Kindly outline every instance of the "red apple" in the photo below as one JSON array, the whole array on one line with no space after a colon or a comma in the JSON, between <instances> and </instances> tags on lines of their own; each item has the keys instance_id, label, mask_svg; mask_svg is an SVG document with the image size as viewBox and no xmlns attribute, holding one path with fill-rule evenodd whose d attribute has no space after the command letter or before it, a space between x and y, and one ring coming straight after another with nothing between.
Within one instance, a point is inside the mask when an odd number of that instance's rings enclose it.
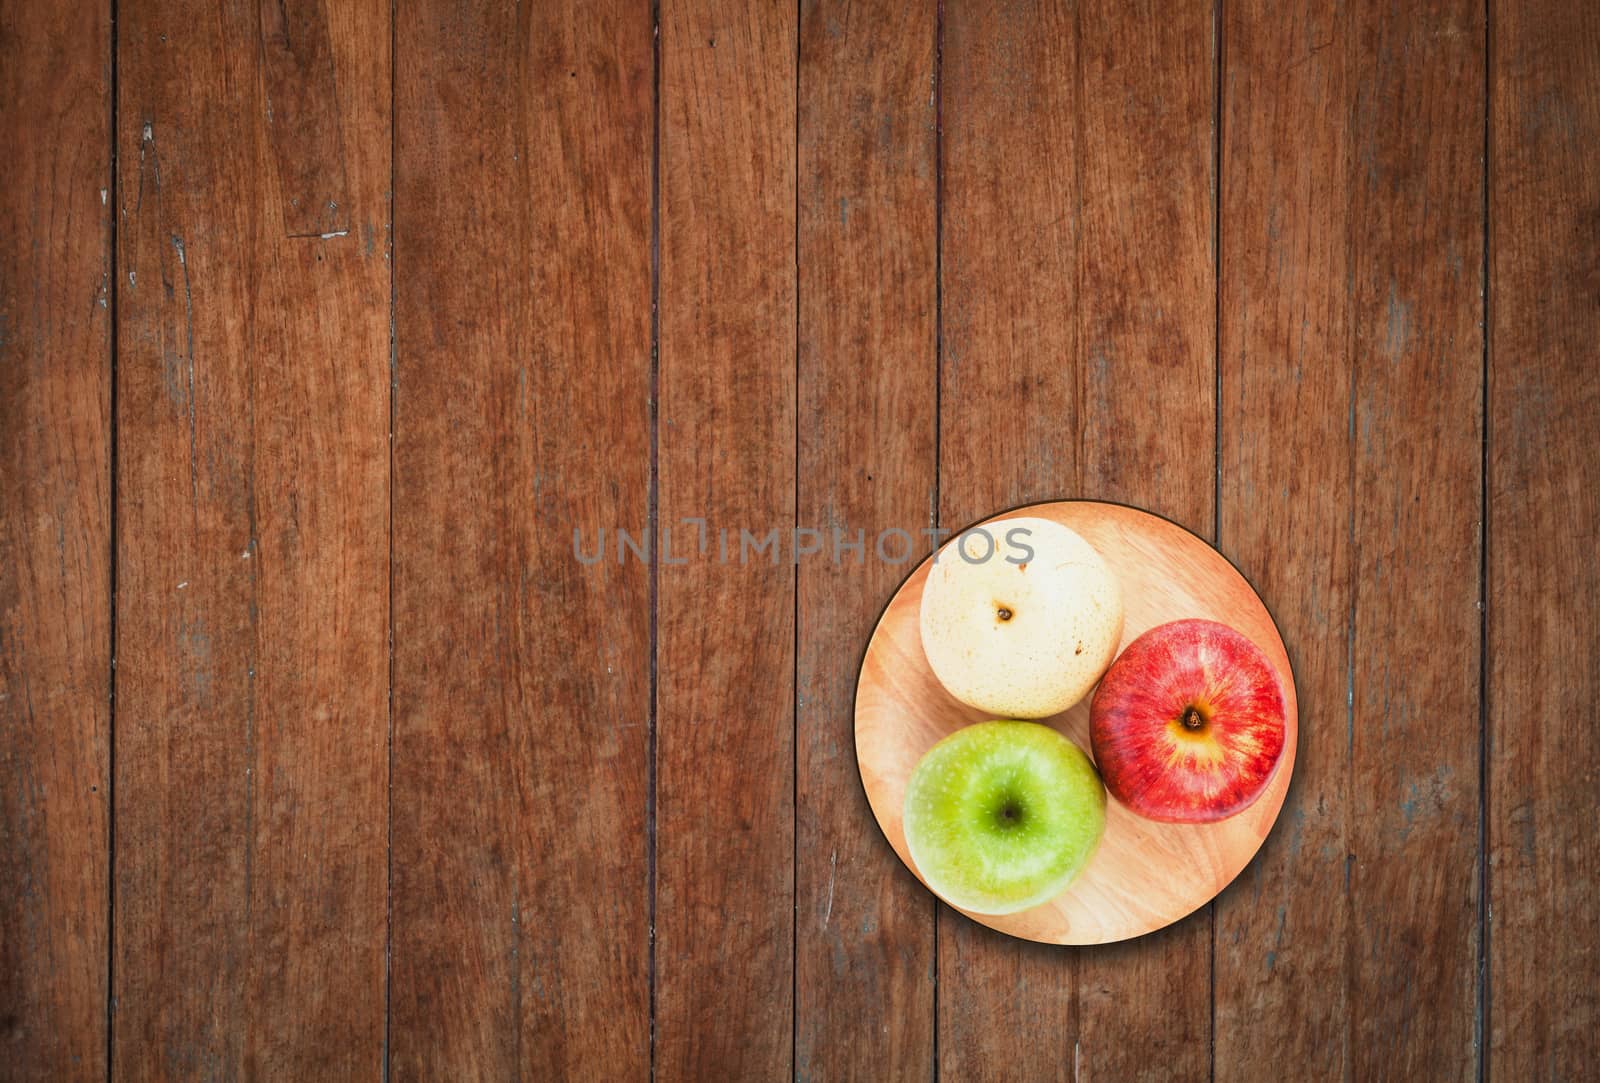
<instances>
[{"instance_id":1,"label":"red apple","mask_svg":"<svg viewBox=\"0 0 1600 1083\"><path fill-rule=\"evenodd\" d=\"M1164 822L1201 823L1222 820L1244 810L1266 790L1283 750L1286 733L1285 698L1279 675L1264 653L1247 637L1222 623L1192 618L1160 625L1143 633L1125 649L1102 678L1090 705L1092 753L1110 794L1142 816Z\"/></svg>"}]
</instances>

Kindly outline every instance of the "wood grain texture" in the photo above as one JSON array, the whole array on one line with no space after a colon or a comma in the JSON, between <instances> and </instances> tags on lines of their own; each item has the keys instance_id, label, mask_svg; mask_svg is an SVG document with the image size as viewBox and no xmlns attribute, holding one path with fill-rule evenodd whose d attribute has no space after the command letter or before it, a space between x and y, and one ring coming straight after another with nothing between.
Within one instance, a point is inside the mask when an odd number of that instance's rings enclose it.
<instances>
[{"instance_id":1,"label":"wood grain texture","mask_svg":"<svg viewBox=\"0 0 1600 1083\"><path fill-rule=\"evenodd\" d=\"M1600 594L1595 542L1600 533L1600 465L1593 425L1600 412L1600 158L1600 10L1580 2L1533 2L1491 5L1490 302L1488 577L1489 734L1490 1034L1490 1078L1561 1079L1591 1075L1600 1052L1600 994L1593 977L1600 968L1600 846L1592 829L1600 742L1600 641L1594 617Z\"/></svg>"},{"instance_id":2,"label":"wood grain texture","mask_svg":"<svg viewBox=\"0 0 1600 1083\"><path fill-rule=\"evenodd\" d=\"M889 3L847 4L823 0L802 5L799 84L799 414L799 523L823 532L823 550L799 565L797 651L796 1079L929 1079L933 1071L933 901L881 844L861 789L851 725L854 657L887 598L928 540L916 532L932 521L936 461L936 194L935 9ZM896 563L880 558L877 541L886 530L905 530L884 543Z\"/></svg>"},{"instance_id":3,"label":"wood grain texture","mask_svg":"<svg viewBox=\"0 0 1600 1083\"><path fill-rule=\"evenodd\" d=\"M363 0L19 0L0 10L0 98L12 135L0 167L0 1078L427 1078L1258 1078L1267 1067L1310 1078L1581 1078L1600 1053L1600 845L1593 841L1597 749L1600 348L1600 17L1582 0L1118 4L1105 0L749 5L703 0L587 5ZM930 538L1011 506L1074 495L1129 501L1217 539L1271 607L1293 661L1303 725L1279 826L1212 910L1130 944L1071 951L1007 939L936 903L881 840L857 781L851 720L856 664L879 610ZM877 560L879 530L912 532L905 564Z\"/></svg>"},{"instance_id":4,"label":"wood grain texture","mask_svg":"<svg viewBox=\"0 0 1600 1083\"><path fill-rule=\"evenodd\" d=\"M1224 209L1224 479L1224 509L1224 550L1315 587L1287 601L1286 632L1301 634L1302 650L1332 650L1346 636L1346 726L1325 711L1307 715L1307 789L1293 795L1287 838L1263 857L1246 899L1229 900L1219 921L1217 1072L1237 1071L1269 1052L1255 1032L1264 1012L1295 1039L1295 1054L1329 1072L1467 1079L1477 1074L1479 638L1483 28L1481 7L1440 2L1395 12L1378 4L1322 13L1286 30L1276 8L1238 11L1239 77L1225 93ZM1326 656L1309 664L1303 701L1337 702L1339 677ZM1331 987L1342 990L1340 1025L1291 1029ZM1318 134L1281 162L1262 152L1288 123ZM1330 271L1344 270L1343 296L1329 300ZM1329 376L1325 350L1341 358Z\"/></svg>"},{"instance_id":5,"label":"wood grain texture","mask_svg":"<svg viewBox=\"0 0 1600 1083\"><path fill-rule=\"evenodd\" d=\"M518 871L521 1079L646 1078L650 1066L649 883L650 586L648 565L633 560L586 566L574 559L573 527L597 538L600 527L647 522L649 504L652 54L653 26L638 4L616 1L528 10L529 55L519 118L525 126L529 236L519 255L535 269L526 362L532 469L519 461L507 491L532 495L533 544L521 571L515 619L529 652L517 665L521 838Z\"/></svg>"},{"instance_id":6,"label":"wood grain texture","mask_svg":"<svg viewBox=\"0 0 1600 1083\"><path fill-rule=\"evenodd\" d=\"M1078 495L1126 501L1164 515L1209 539L1215 531L1215 430L1214 125L1216 71L1214 5L1207 0L1122 2L1095 0L1079 8L1079 194L1077 374L1080 381ZM1195 1078L1208 1071L1211 1014L1192 1006L1210 1002L1211 926L1209 914L1199 914L1135 944L1109 945L1078 960L1079 1030L1074 1062L1080 1078L1121 1080Z\"/></svg>"},{"instance_id":7,"label":"wood grain texture","mask_svg":"<svg viewBox=\"0 0 1600 1083\"><path fill-rule=\"evenodd\" d=\"M1268 789L1247 810L1216 824L1161 824L1142 818L1114 799L1108 803L1105 832L1091 860L1063 894L1035 908L1009 915L968 914L975 921L1014 936L1046 943L1088 945L1145 936L1205 906L1252 858L1276 820L1293 773L1297 727L1293 678L1282 642L1264 606L1238 571L1201 539L1168 520L1125 506L1085 500L1032 505L989 520L991 535L1002 537L1007 520L1030 515L1063 524L1088 541L1106 562L1122 588L1126 613L1118 654L1135 638L1159 624L1191 617L1219 621L1242 632L1260 647L1280 674L1289 719L1283 753ZM942 687L923 653L919 613L930 563L924 562L896 593L875 629L862 666L856 699L856 740L862 780L877 821L902 861L911 867L903 826L904 791L917 764L938 741L967 725L988 720L992 714L961 704ZM1085 700L1045 721L1089 752L1089 701Z\"/></svg>"},{"instance_id":8,"label":"wood grain texture","mask_svg":"<svg viewBox=\"0 0 1600 1083\"><path fill-rule=\"evenodd\" d=\"M1301 718L1296 774L1278 828L1236 885L1216 902L1215 1073L1221 1079L1244 1078L1264 1063L1302 1064L1310 1078L1339 1078L1348 1072L1350 993L1345 956L1351 918L1349 899L1350 612L1354 601L1349 435L1352 404L1347 190L1351 153L1347 19L1335 3L1311 4L1288 16L1279 4L1248 2L1224 7L1220 235L1220 379L1221 497L1218 534L1221 550L1245 568L1271 608L1289 648L1297 679Z\"/></svg>"},{"instance_id":9,"label":"wood grain texture","mask_svg":"<svg viewBox=\"0 0 1600 1083\"><path fill-rule=\"evenodd\" d=\"M512 1079L517 1075L521 1031L518 760L523 674L507 663L523 658L519 555L531 545L528 425L514 425L521 400L521 329L527 318L522 148L517 138L522 38L513 8L404 5L396 10L395 60L408 77L395 83L395 362L393 481L393 650L391 1067L395 1079Z\"/></svg>"},{"instance_id":10,"label":"wood grain texture","mask_svg":"<svg viewBox=\"0 0 1600 1083\"><path fill-rule=\"evenodd\" d=\"M268 127L277 169L286 231L292 236L312 237L348 230L350 222L338 90L325 0L259 0L261 47Z\"/></svg>"},{"instance_id":11,"label":"wood grain texture","mask_svg":"<svg viewBox=\"0 0 1600 1083\"><path fill-rule=\"evenodd\" d=\"M1350 995L1352 1068L1357 1077L1477 1078L1477 1022L1481 713L1481 540L1484 61L1483 6L1473 0L1431 0L1396 11L1374 0L1356 8L1358 61L1355 71L1351 221L1353 439L1352 518L1355 609L1352 615L1351 853Z\"/></svg>"},{"instance_id":12,"label":"wood grain texture","mask_svg":"<svg viewBox=\"0 0 1600 1083\"><path fill-rule=\"evenodd\" d=\"M642 535L649 501L652 26L647 11L625 4L472 10L438 2L400 8L396 50L404 71L397 111L394 761L392 1067L397 1079L644 1078L649 1074L649 854L650 594L648 564L617 559L616 530ZM592 564L576 559L575 530L591 556L603 530L608 557Z\"/></svg>"},{"instance_id":13,"label":"wood grain texture","mask_svg":"<svg viewBox=\"0 0 1600 1083\"><path fill-rule=\"evenodd\" d=\"M1073 494L1078 482L1077 276L1076 249L1078 235L1075 11L1049 1L1008 6L946 1L942 45L942 348L940 366L939 526L953 531L1007 506ZM1078 1035L1076 958L1056 948L1015 940L979 926L941 905L938 916L938 1044L940 1076L951 1079L1054 1079L1072 1062Z\"/></svg>"},{"instance_id":14,"label":"wood grain texture","mask_svg":"<svg viewBox=\"0 0 1600 1083\"><path fill-rule=\"evenodd\" d=\"M792 6L750 6L728 0L667 0L661 5L659 466L660 524L676 532L686 564L659 567L657 805L656 1071L658 1080L765 1079L792 1075L794 918L794 570L790 562L795 511L795 221L796 11ZM718 544L720 530L774 538L775 550L721 561ZM686 518L705 519L709 544L699 555L689 551Z\"/></svg>"},{"instance_id":15,"label":"wood grain texture","mask_svg":"<svg viewBox=\"0 0 1600 1083\"><path fill-rule=\"evenodd\" d=\"M388 6L363 0L338 5L328 23L351 194L349 235L327 240L287 238L263 97L257 5L123 4L119 17L119 505L113 1070L118 1078L307 1077L377 1078L383 1072L386 783L388 311Z\"/></svg>"},{"instance_id":16,"label":"wood grain texture","mask_svg":"<svg viewBox=\"0 0 1600 1083\"><path fill-rule=\"evenodd\" d=\"M941 525L956 528L1006 505L1078 493L1132 500L1208 533L1212 522L1214 383L1211 232L1213 68L1211 7L1043 5L946 5L944 46L944 350L941 407ZM1070 1062L1078 1072L1130 1079L1149 1072L1205 1073L1211 1024L1207 1012L1172 1013L1173 1003L1205 1003L1209 994L1209 924L1195 919L1131 950L1117 947L1072 956L1001 940L959 921L941 923L940 1039L941 1063L960 1076L1048 1076ZM1053 1036L1014 1055L1009 1035L1025 1030Z\"/></svg>"},{"instance_id":17,"label":"wood grain texture","mask_svg":"<svg viewBox=\"0 0 1600 1083\"><path fill-rule=\"evenodd\" d=\"M0 12L0 105L12 134L0 164L0 1074L15 1080L99 1080L105 1066L111 643L110 319L110 37L107 8L94 4L33 4Z\"/></svg>"}]
</instances>

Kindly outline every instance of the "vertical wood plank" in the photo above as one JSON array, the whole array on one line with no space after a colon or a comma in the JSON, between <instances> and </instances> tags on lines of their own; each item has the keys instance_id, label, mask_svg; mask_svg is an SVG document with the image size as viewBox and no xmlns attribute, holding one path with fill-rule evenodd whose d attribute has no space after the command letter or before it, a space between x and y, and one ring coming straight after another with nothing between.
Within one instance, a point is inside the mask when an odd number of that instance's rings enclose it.
<instances>
[{"instance_id":1,"label":"vertical wood plank","mask_svg":"<svg viewBox=\"0 0 1600 1083\"><path fill-rule=\"evenodd\" d=\"M940 444L940 526L952 530L1012 504L1062 495L1076 486L1078 474L1077 251L1079 225L1075 10L1066 3L1038 0L1006 6L946 0L943 36L942 342Z\"/></svg>"},{"instance_id":2,"label":"vertical wood plank","mask_svg":"<svg viewBox=\"0 0 1600 1083\"><path fill-rule=\"evenodd\" d=\"M317 236L349 229L347 182L343 167L343 141L336 74L324 0L264 0L260 4L263 74L269 134L278 174L285 228L289 236Z\"/></svg>"},{"instance_id":3,"label":"vertical wood plank","mask_svg":"<svg viewBox=\"0 0 1600 1083\"><path fill-rule=\"evenodd\" d=\"M615 558L618 527L640 536L649 512L652 25L647 8L621 3L470 10L435 2L400 9L396 50L404 71L397 107L397 393L395 450L395 642L393 1071L397 1078L644 1078L649 1072L648 744L650 717L649 565ZM592 556L602 530L610 555L596 563L579 562L573 532Z\"/></svg>"},{"instance_id":4,"label":"vertical wood plank","mask_svg":"<svg viewBox=\"0 0 1600 1083\"><path fill-rule=\"evenodd\" d=\"M1483 5L1475 0L1428 0L1396 13L1386 1L1370 0L1354 9L1359 20L1351 201L1353 400L1352 532L1355 583L1350 797L1352 922L1348 947L1353 1074L1476 1078L1481 730L1481 600L1484 43Z\"/></svg>"},{"instance_id":5,"label":"vertical wood plank","mask_svg":"<svg viewBox=\"0 0 1600 1083\"><path fill-rule=\"evenodd\" d=\"M1214 533L1216 452L1214 218L1215 25L1212 0L1125 3L1120 0L1079 0L1079 134L1078 337L1074 356L1078 385L1079 494L1135 504L1167 516L1208 538ZM1211 915L1203 909L1175 926L1137 941L1084 951L1078 962L1079 1021L1073 1068L1082 1079L1199 1079L1210 1071Z\"/></svg>"},{"instance_id":6,"label":"vertical wood plank","mask_svg":"<svg viewBox=\"0 0 1600 1083\"><path fill-rule=\"evenodd\" d=\"M1214 468L1213 68L1211 6L949 5L946 10L944 53L944 348L941 405L941 526L953 528L1014 503L1074 495L1129 500L1169 515L1204 533L1211 529ZM1086 1071L1112 1078L1206 1073L1209 1048L1209 924L1204 914L1140 944L1071 953L1005 939L945 911L940 918L939 1066L959 1079L997 1077L1001 1065L1021 1079ZM1018 1049L1015 1034L1049 1035Z\"/></svg>"},{"instance_id":7,"label":"vertical wood plank","mask_svg":"<svg viewBox=\"0 0 1600 1083\"><path fill-rule=\"evenodd\" d=\"M386 788L388 309L388 6L366 1L328 4L326 17L343 146L301 167L348 178L351 228L339 237L288 237L262 88L260 18L255 4L123 4L119 20L119 465L117 815L113 1068L120 1078L379 1076L383 1071Z\"/></svg>"},{"instance_id":8,"label":"vertical wood plank","mask_svg":"<svg viewBox=\"0 0 1600 1083\"><path fill-rule=\"evenodd\" d=\"M14 131L0 166L0 1065L17 1080L100 1079L105 1074L111 574L110 405L110 32L104 3L18 6L0 15L0 107Z\"/></svg>"},{"instance_id":9,"label":"vertical wood plank","mask_svg":"<svg viewBox=\"0 0 1600 1083\"><path fill-rule=\"evenodd\" d=\"M1488 582L1489 700L1490 1068L1492 1078L1581 1078L1600 1057L1600 996L1593 977L1600 962L1600 844L1587 822L1595 800L1600 738L1600 640L1594 616L1600 597L1595 540L1600 534L1600 463L1593 426L1600 413L1600 268L1596 258L1600 221L1600 12L1591 4L1553 1L1491 5L1491 227Z\"/></svg>"},{"instance_id":10,"label":"vertical wood plank","mask_svg":"<svg viewBox=\"0 0 1600 1083\"><path fill-rule=\"evenodd\" d=\"M520 921L516 743L521 691L505 663L519 656L510 634L521 627L519 552L527 547L530 456L521 424L520 329L527 316L522 150L517 139L522 41L514 6L404 5L397 7L395 100L395 366L393 480L393 667L391 1067L393 1079L513 1079L520 1059Z\"/></svg>"},{"instance_id":11,"label":"vertical wood plank","mask_svg":"<svg viewBox=\"0 0 1600 1083\"><path fill-rule=\"evenodd\" d=\"M795 152L796 13L793 6L751 6L719 0L666 0L661 4L660 413L660 526L677 531L681 564L659 567L656 1066L658 1079L769 1079L792 1074L794 924L794 574L790 554L795 511ZM762 539L772 530L777 548L740 559L741 530ZM689 550L687 518L704 518L710 542L704 555ZM728 561L720 560L719 532L726 528L732 539Z\"/></svg>"},{"instance_id":12,"label":"vertical wood plank","mask_svg":"<svg viewBox=\"0 0 1600 1083\"><path fill-rule=\"evenodd\" d=\"M1348 1076L1350 1027L1346 951L1352 918L1349 894L1351 695L1350 615L1354 601L1350 452L1352 377L1348 187L1351 151L1350 21L1337 3L1315 3L1287 16L1280 4L1230 1L1223 5L1220 248L1220 546L1244 571L1270 608L1291 655L1300 710L1299 742L1292 784L1278 823L1254 861L1216 904L1215 1078L1234 1079L1269 1061L1302 1066L1308 1078Z\"/></svg>"},{"instance_id":13,"label":"vertical wood plank","mask_svg":"<svg viewBox=\"0 0 1600 1083\"><path fill-rule=\"evenodd\" d=\"M1386 1072L1467 1079L1477 1072L1480 586L1483 23L1479 5L1445 0L1396 12L1373 3L1283 32L1277 9L1240 9L1241 81L1228 80L1227 151L1225 233L1224 508L1224 547L1281 588L1295 657L1308 659L1309 703L1337 697L1337 673L1310 653L1347 637L1346 726L1323 714L1307 717L1306 780L1284 812L1286 831L1258 861L1243 891L1226 902L1219 922L1217 1074L1236 1071L1264 1055L1261 1014L1275 1019L1306 1061L1362 1078ZM1289 113L1299 131L1319 133L1283 163L1265 160L1276 141L1250 140ZM1298 1027L1306 1012L1342 977L1342 1026ZM1344 552L1330 539L1340 501L1325 494L1346 477ZM1343 290L1332 276L1324 250L1343 244ZM1324 193L1322 178L1336 169L1342 187ZM1245 208L1262 190L1272 194L1266 207ZM1330 361L1344 377L1309 371ZM1229 483L1231 462L1241 463L1241 481Z\"/></svg>"},{"instance_id":14,"label":"vertical wood plank","mask_svg":"<svg viewBox=\"0 0 1600 1083\"><path fill-rule=\"evenodd\" d=\"M821 532L821 550L798 567L796 1079L929 1079L933 1070L933 900L884 843L861 791L853 740L854 664L885 601L928 546L936 470L936 195L935 6L887 3L844 4L821 0L802 5L799 122L799 404L800 408L799 523Z\"/></svg>"},{"instance_id":15,"label":"vertical wood plank","mask_svg":"<svg viewBox=\"0 0 1600 1083\"><path fill-rule=\"evenodd\" d=\"M651 474L651 279L654 26L648 8L628 0L524 7L528 43L521 106L529 236L518 257L534 267L528 340L518 350L526 366L532 465L510 494L532 494L530 549L520 577L514 644L526 644L526 656L512 655L521 701L514 722L520 778L518 897L521 1079L647 1078L650 1067L649 745L651 717L650 567L639 559L583 565L576 558L573 528L597 540L600 528L648 524Z\"/></svg>"},{"instance_id":16,"label":"vertical wood plank","mask_svg":"<svg viewBox=\"0 0 1600 1083\"><path fill-rule=\"evenodd\" d=\"M1078 290L1076 257L1079 229L1075 10L1050 0L1006 6L948 1L945 6L942 51L942 354L940 362L939 526L952 531L1008 505L1073 494L1079 478ZM938 1054L941 1079L1055 1078L1069 1071L1078 1030L1075 954L1003 937L940 905L938 919Z\"/></svg>"}]
</instances>

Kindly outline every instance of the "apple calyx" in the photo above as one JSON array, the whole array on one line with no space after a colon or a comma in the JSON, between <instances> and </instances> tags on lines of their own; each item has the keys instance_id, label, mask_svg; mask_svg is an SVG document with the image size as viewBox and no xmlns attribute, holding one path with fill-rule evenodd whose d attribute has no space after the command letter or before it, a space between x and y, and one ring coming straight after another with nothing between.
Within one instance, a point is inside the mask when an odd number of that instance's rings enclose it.
<instances>
[{"instance_id":1,"label":"apple calyx","mask_svg":"<svg viewBox=\"0 0 1600 1083\"><path fill-rule=\"evenodd\" d=\"M1187 730L1197 733L1203 730L1206 724L1206 717L1197 705L1187 704L1180 716L1179 722Z\"/></svg>"}]
</instances>

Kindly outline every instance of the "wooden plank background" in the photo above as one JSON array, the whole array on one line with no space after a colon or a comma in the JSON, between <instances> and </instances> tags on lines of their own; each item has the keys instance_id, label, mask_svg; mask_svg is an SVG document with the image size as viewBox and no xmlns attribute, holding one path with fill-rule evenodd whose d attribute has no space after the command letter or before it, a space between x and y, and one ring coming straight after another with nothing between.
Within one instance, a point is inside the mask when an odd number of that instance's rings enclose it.
<instances>
[{"instance_id":1,"label":"wooden plank background","mask_svg":"<svg viewBox=\"0 0 1600 1083\"><path fill-rule=\"evenodd\" d=\"M115 710L109 1045L115 1078L356 1075L382 1053L384 1034L386 867L388 404L387 134L389 63L384 6L371 1L347 5L331 20L319 4L286 4L270 27L248 9L128 2L117 11L116 186L112 204L117 214Z\"/></svg>"},{"instance_id":2,"label":"wooden plank background","mask_svg":"<svg viewBox=\"0 0 1600 1083\"><path fill-rule=\"evenodd\" d=\"M1580 0L1119 4L1058 0L740 4L725 0L520 4L20 0L0 8L0 101L13 129L0 183L0 1079L924 1079L1583 1078L1600 1053L1600 736L1600 440L1600 13ZM1288 641L1302 701L1301 751L1285 811L1260 855L1211 907L1136 943L1072 951L1006 940L939 905L896 860L873 824L855 772L851 712L856 664L882 604L940 534L1019 502L1093 496L1147 506L1213 539L1259 589Z\"/></svg>"}]
</instances>

